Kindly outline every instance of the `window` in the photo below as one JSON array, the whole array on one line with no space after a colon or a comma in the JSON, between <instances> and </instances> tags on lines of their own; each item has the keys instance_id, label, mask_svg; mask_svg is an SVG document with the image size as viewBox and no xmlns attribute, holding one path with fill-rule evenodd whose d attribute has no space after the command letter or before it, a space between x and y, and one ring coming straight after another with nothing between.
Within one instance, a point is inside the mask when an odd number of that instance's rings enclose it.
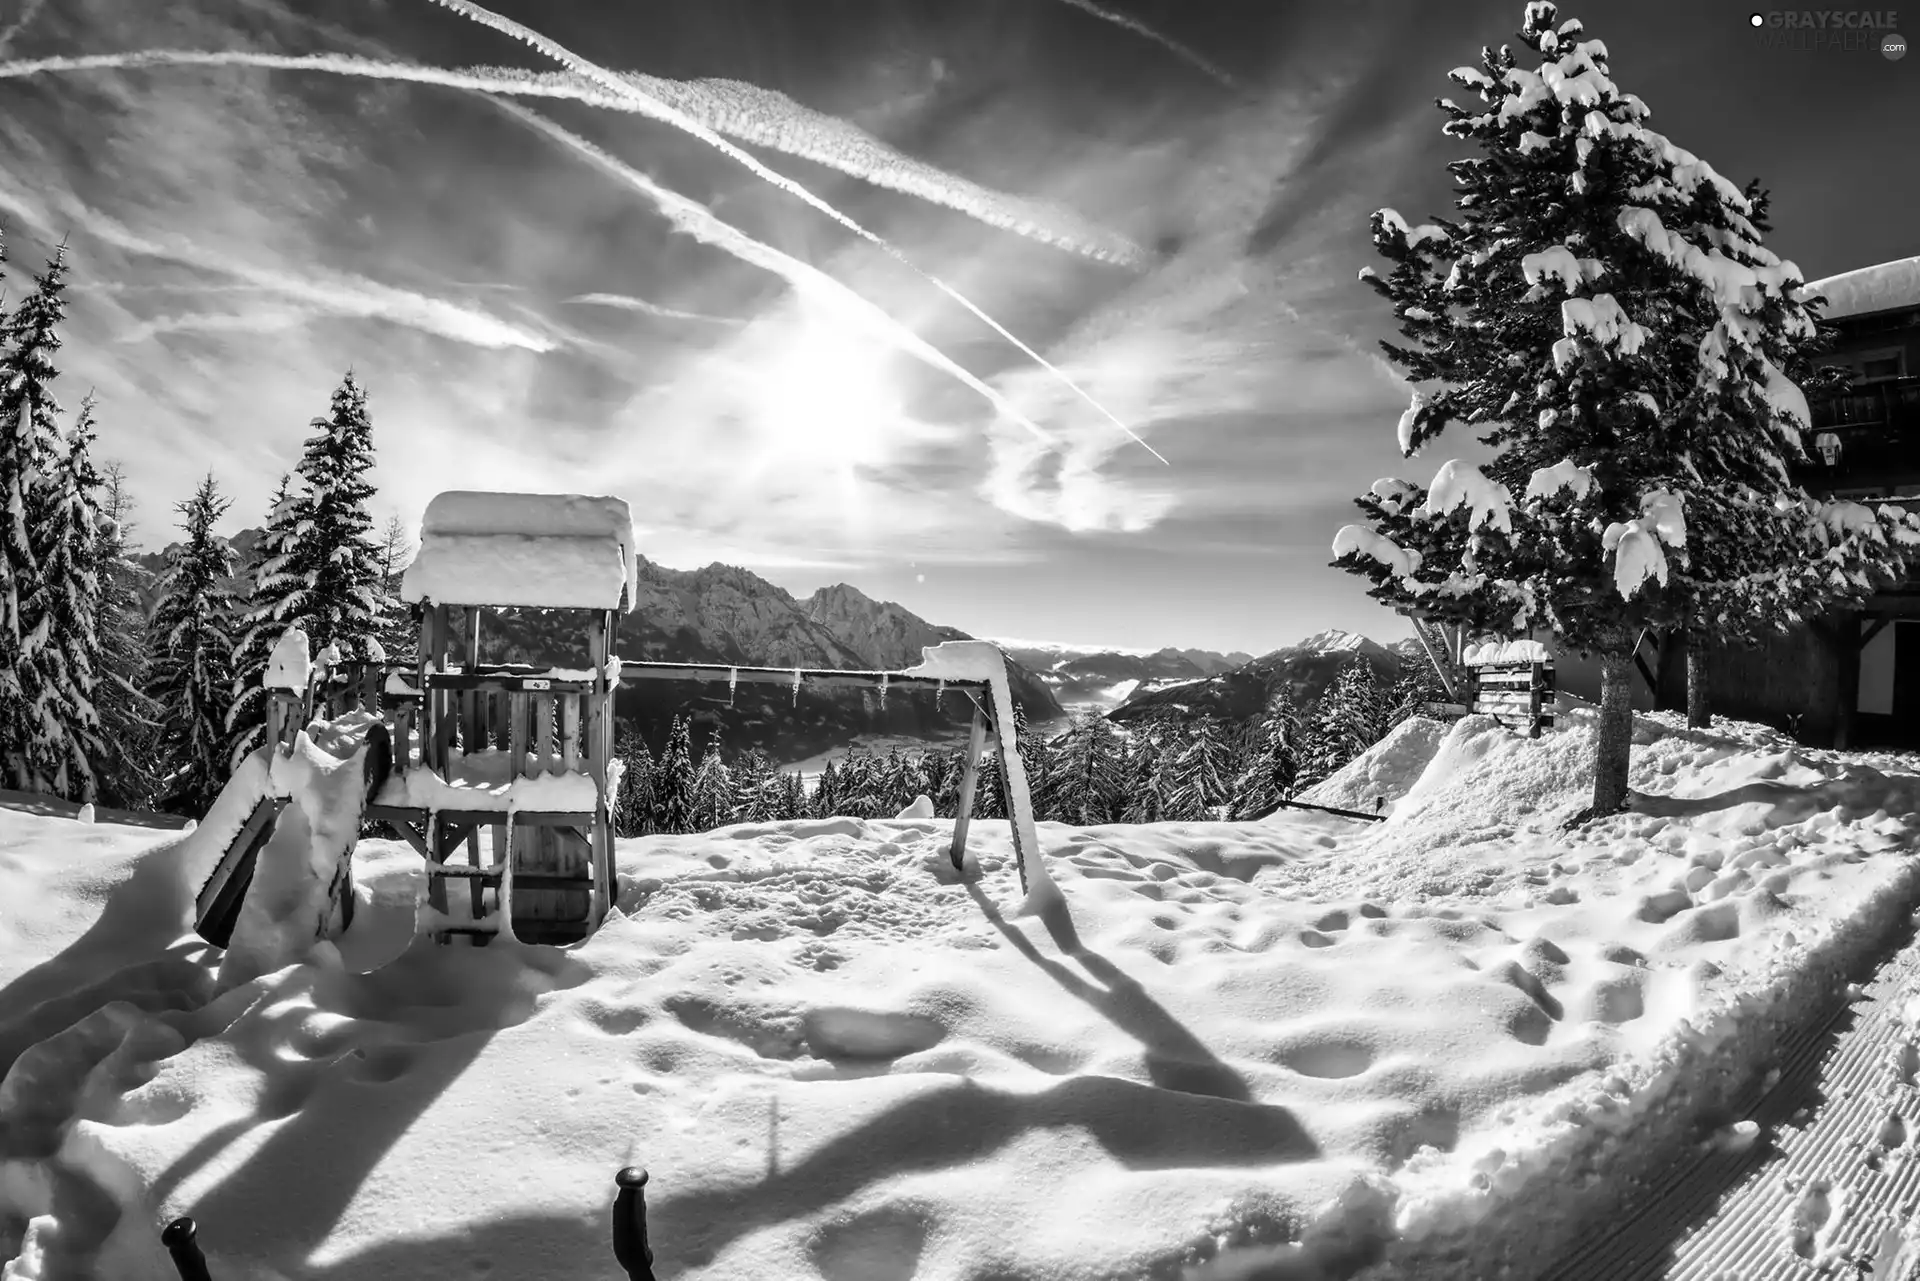
<instances>
[{"instance_id":1,"label":"window","mask_svg":"<svg viewBox=\"0 0 1920 1281\"><path fill-rule=\"evenodd\" d=\"M1904 373L1903 351L1897 348L1861 353L1853 359L1857 382L1873 382L1901 378Z\"/></svg>"}]
</instances>

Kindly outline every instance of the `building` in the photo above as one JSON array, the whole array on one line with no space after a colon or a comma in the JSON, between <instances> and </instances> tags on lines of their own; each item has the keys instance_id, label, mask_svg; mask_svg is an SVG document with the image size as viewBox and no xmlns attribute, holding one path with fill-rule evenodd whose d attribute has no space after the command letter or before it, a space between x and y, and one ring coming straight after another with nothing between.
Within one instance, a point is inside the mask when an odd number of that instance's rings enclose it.
<instances>
[{"instance_id":1,"label":"building","mask_svg":"<svg viewBox=\"0 0 1920 1281\"><path fill-rule=\"evenodd\" d=\"M1871 597L1861 609L1824 617L1756 649L1732 648L1716 653L1710 666L1709 697L1717 713L1776 725L1812 745L1920 748L1920 575ZM1812 400L1806 462L1796 467L1796 479L1815 495L1920 506L1920 256L1839 274L1808 286L1828 300L1821 316L1837 333L1832 347L1817 363L1846 368L1851 382L1845 393ZM1642 641L1634 705L1641 709L1684 707L1686 667L1680 646L1649 637ZM1561 689L1598 700L1598 663L1563 654L1558 663Z\"/></svg>"}]
</instances>

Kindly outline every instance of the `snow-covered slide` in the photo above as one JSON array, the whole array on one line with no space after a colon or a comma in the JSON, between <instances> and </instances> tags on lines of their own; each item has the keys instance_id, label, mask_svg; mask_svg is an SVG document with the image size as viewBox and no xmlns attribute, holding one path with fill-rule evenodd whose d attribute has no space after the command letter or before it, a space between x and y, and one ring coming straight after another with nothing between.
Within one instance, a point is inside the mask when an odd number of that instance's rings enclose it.
<instances>
[{"instance_id":1,"label":"snow-covered slide","mask_svg":"<svg viewBox=\"0 0 1920 1281\"><path fill-rule=\"evenodd\" d=\"M195 929L205 941L226 949L222 980L240 981L304 956L315 941L337 939L352 921L352 858L372 773L381 774L384 727L366 715L313 723L285 748L271 743L246 756L182 850L180 865L195 898Z\"/></svg>"}]
</instances>

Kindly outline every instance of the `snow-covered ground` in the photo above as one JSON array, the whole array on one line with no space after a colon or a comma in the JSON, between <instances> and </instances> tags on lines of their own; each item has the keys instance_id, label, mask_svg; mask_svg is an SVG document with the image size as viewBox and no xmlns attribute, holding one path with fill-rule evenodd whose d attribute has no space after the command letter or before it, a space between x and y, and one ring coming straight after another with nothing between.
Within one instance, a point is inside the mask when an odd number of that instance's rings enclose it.
<instances>
[{"instance_id":1,"label":"snow-covered ground","mask_svg":"<svg viewBox=\"0 0 1920 1281\"><path fill-rule=\"evenodd\" d=\"M1403 780L1386 823L1290 811L1259 823L1039 828L1067 913L1022 918L1006 822L975 821L964 879L947 865L950 820L807 821L621 842L618 912L580 948L439 948L412 939L422 864L405 845L364 841L356 852L354 925L307 960L218 991L218 959L189 935L193 840L36 814L0 814L0 1253L10 1277L170 1278L155 1232L173 1214L194 1214L216 1278L577 1278L615 1275L605 1223L616 1168L645 1164L656 1270L664 1278L956 1278L962 1281L1495 1275L1500 1256L1526 1270L1638 1166L1666 1160L1795 1020L1829 1000L1835 968L1881 946L1920 899L1912 863L1920 776L1740 727L1700 734L1648 719L1636 748L1637 811L1566 833L1560 824L1585 802L1590 714L1575 709L1535 743L1478 718L1423 738L1424 764L1402 734L1348 769L1356 788Z\"/></svg>"}]
</instances>

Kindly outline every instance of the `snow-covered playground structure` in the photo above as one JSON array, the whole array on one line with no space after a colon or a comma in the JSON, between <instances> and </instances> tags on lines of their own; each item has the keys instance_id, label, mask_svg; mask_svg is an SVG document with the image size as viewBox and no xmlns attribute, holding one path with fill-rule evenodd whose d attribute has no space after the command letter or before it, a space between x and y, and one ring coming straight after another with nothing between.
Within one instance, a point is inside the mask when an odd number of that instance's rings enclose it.
<instances>
[{"instance_id":1,"label":"snow-covered playground structure","mask_svg":"<svg viewBox=\"0 0 1920 1281\"><path fill-rule=\"evenodd\" d=\"M315 937L333 937L347 926L342 902L350 902L352 837L364 819L383 824L424 858L426 891L418 926L437 941L483 945L503 933L527 943L568 944L590 937L617 898L612 817L621 764L613 755L615 691L622 680L661 679L789 684L837 686L960 692L975 709L949 857L961 868L981 753L991 733L1006 783L1011 831L1027 908L1037 908L1056 892L1042 862L1026 775L1019 756L1005 656L989 642L958 640L926 649L920 665L897 673L619 660L615 651L619 621L640 599L630 509L618 498L450 491L433 498L422 522L419 553L403 577L401 598L419 610L418 653L411 664L388 663L382 653L346 660L329 650L315 667L296 628L269 668L269 742L238 769L207 819L225 843L199 894L196 926L208 941L227 946L263 856L305 867ZM480 641L486 609L560 610L578 619L589 659L585 669L482 662ZM306 814L300 780L333 772L324 762L353 763L358 792L333 787L327 814ZM284 814L304 813L303 857L279 852ZM283 762L311 759L303 772Z\"/></svg>"}]
</instances>

